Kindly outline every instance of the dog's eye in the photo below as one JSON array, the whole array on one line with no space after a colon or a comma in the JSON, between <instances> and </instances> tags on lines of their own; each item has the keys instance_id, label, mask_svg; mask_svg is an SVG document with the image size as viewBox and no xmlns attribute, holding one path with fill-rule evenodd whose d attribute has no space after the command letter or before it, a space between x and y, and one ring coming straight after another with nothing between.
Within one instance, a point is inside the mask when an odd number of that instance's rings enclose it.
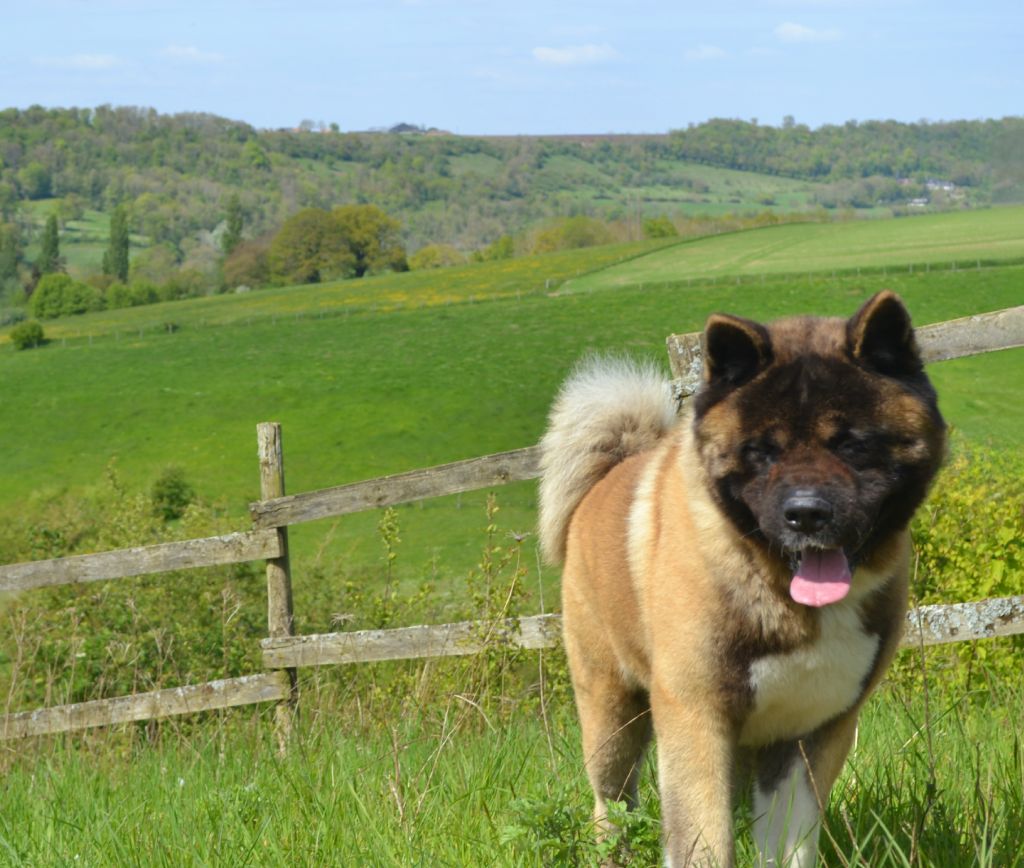
<instances>
[{"instance_id":1,"label":"dog's eye","mask_svg":"<svg viewBox=\"0 0 1024 868\"><path fill-rule=\"evenodd\" d=\"M778 455L778 448L775 444L768 441L754 441L744 445L741 451L743 461L749 468L757 470L765 468L774 463Z\"/></svg>"},{"instance_id":2,"label":"dog's eye","mask_svg":"<svg viewBox=\"0 0 1024 868\"><path fill-rule=\"evenodd\" d=\"M872 457L872 439L870 435L859 432L847 431L834 438L828 445L830 450L840 458L849 463L862 463Z\"/></svg>"}]
</instances>

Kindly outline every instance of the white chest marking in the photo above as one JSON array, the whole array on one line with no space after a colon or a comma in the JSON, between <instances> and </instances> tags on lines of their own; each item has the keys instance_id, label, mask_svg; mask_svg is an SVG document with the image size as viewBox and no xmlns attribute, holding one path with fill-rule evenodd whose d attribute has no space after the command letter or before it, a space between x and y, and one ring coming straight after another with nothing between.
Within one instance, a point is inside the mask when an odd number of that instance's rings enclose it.
<instances>
[{"instance_id":1,"label":"white chest marking","mask_svg":"<svg viewBox=\"0 0 1024 868\"><path fill-rule=\"evenodd\" d=\"M785 654L772 655L757 659L750 667L750 682L754 695L753 708L743 726L740 737L741 744L755 746L804 735L848 708L858 699L877 652L880 637L863 631L856 602L845 601L822 609L820 637L815 643Z\"/></svg>"}]
</instances>

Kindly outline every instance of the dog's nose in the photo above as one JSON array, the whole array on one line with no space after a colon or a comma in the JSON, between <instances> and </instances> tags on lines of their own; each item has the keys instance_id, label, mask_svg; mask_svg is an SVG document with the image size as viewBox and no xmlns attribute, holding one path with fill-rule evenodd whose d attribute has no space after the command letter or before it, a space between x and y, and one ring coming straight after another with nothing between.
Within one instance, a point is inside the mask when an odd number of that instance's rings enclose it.
<instances>
[{"instance_id":1,"label":"dog's nose","mask_svg":"<svg viewBox=\"0 0 1024 868\"><path fill-rule=\"evenodd\" d=\"M796 490L783 502L783 516L787 526L794 531L805 534L812 534L820 531L830 523L833 517L833 509L831 503L814 492L805 490Z\"/></svg>"}]
</instances>

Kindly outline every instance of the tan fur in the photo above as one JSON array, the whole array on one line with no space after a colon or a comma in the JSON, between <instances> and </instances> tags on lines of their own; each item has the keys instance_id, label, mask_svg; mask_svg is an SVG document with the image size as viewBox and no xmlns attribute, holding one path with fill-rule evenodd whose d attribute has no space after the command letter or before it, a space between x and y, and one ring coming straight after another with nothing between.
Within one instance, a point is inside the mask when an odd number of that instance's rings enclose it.
<instances>
[{"instance_id":1,"label":"tan fur","mask_svg":"<svg viewBox=\"0 0 1024 868\"><path fill-rule=\"evenodd\" d=\"M668 383L653 368L626 359L596 358L578 367L563 387L553 406L547 432L542 442L539 530L543 552L548 561L557 562L564 558L564 544L569 518L587 491L615 465L627 457L651 448L673 424L675 412Z\"/></svg>"},{"instance_id":2,"label":"tan fur","mask_svg":"<svg viewBox=\"0 0 1024 868\"><path fill-rule=\"evenodd\" d=\"M653 727L658 739L658 774L667 861L672 865L733 865L732 788L735 768L745 753L753 757L765 781L783 780L825 800L849 749L859 707L880 678L895 650L907 595L908 534L899 529L857 567L849 596L823 611L799 605L787 593L792 572L742 537L711 496L710 468L722 469L735 459L721 444L736 441L738 418L725 407L713 407L702 423L712 433L698 443L689 414L670 425L673 408L666 387L653 384L651 374L613 366L612 399L598 402L596 423L589 405L608 370L597 367L570 380L556 403L544 447L540 510L542 546L550 560L564 558L563 603L565 639L582 730L586 769L595 794L595 818L602 824L609 799L635 800L638 768ZM799 333L820 353L837 354L842 343L841 320L786 320L773 333L783 350ZM914 401L894 394L893 413L914 436L927 436L928 419ZM816 838L790 845L794 864L812 865ZM747 660L735 646L746 642L756 649ZM629 394L628 411L617 412L612 404ZM726 644L742 665L725 663ZM805 821L817 835L817 809ZM815 696L800 695L801 684L814 685ZM877 632L864 632L864 621L882 625ZM818 427L828 437L832 423L826 418Z\"/></svg>"}]
</instances>

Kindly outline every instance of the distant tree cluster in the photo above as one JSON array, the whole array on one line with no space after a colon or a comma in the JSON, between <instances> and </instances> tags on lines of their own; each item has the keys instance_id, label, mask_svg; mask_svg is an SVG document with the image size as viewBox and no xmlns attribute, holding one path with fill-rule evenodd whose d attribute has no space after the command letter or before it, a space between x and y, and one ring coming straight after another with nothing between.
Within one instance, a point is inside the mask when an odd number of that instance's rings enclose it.
<instances>
[{"instance_id":1,"label":"distant tree cluster","mask_svg":"<svg viewBox=\"0 0 1024 868\"><path fill-rule=\"evenodd\" d=\"M374 205L344 205L328 211L320 208L305 208L287 219L278 231L271 236L248 244L237 244L224 263L225 277L238 284L259 285L268 282L283 284L294 283L315 283L332 280L354 278L385 271L403 271L408 269L399 222Z\"/></svg>"}]
</instances>

